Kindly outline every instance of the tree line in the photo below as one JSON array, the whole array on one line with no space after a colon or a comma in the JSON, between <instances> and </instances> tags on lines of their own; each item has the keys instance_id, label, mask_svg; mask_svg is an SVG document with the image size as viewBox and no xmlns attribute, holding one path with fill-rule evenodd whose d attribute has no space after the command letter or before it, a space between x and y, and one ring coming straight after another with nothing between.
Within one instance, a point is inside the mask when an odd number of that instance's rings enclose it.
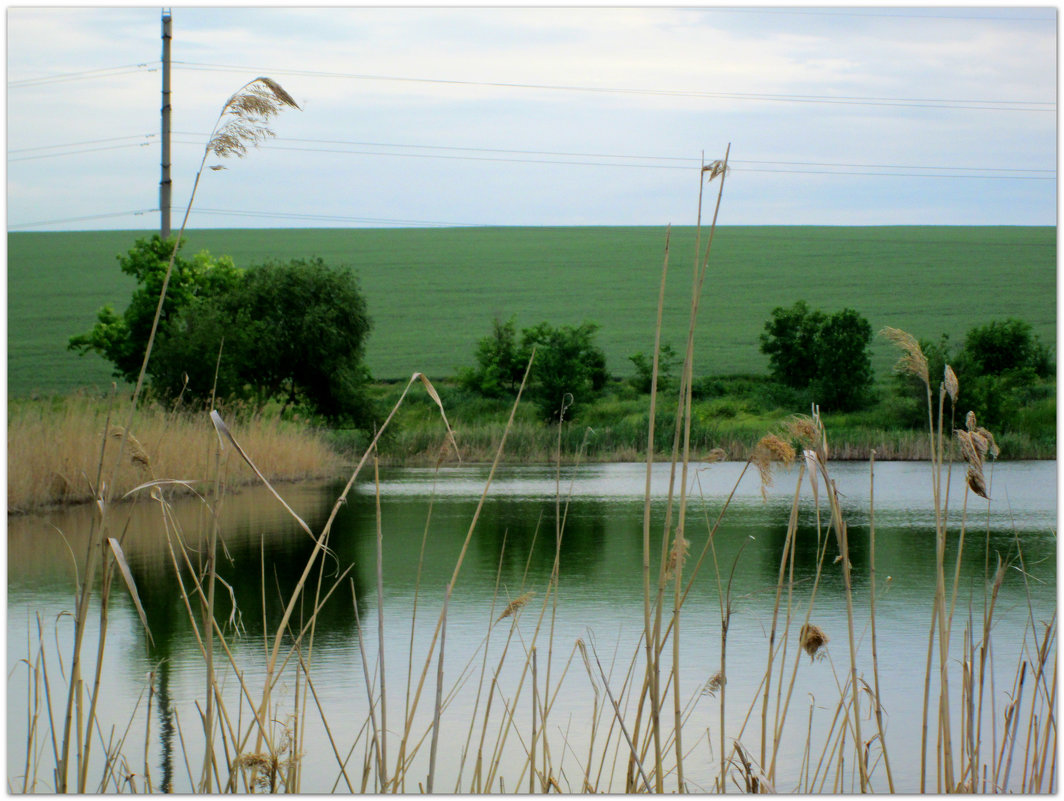
<instances>
[{"instance_id":1,"label":"tree line","mask_svg":"<svg viewBox=\"0 0 1064 801\"><path fill-rule=\"evenodd\" d=\"M348 268L327 266L320 258L265 263L241 270L226 256L214 257L204 251L188 259L178 253L164 303L148 375L152 392L161 399L240 400L260 408L272 400L333 426L370 427L376 418L367 390L372 380L364 358L372 323L357 278ZM852 307L827 313L800 301L773 309L757 344L768 361L767 385L780 404L805 409L813 401L824 411L858 411L882 403L898 426L922 426L926 411L906 376L896 376L886 395L877 387L869 353L874 334L868 320ZM539 417L548 423L574 418L612 383L604 352L594 341L600 326L594 322L557 326L545 321L518 331L514 319L495 318L489 331L476 342L473 365L457 369L456 382L463 391L482 398L513 398L522 384ZM935 377L949 364L963 378L966 402L986 425L1004 425L1029 403L1054 392L1052 354L1023 319L1009 318L972 328L956 346L945 336L920 343ZM83 354L95 352L111 362L115 376L132 383L138 376L174 241L155 236L140 240L118 260L120 269L137 280L130 302L121 315L105 305L90 331L70 338L69 348ZM658 355L657 390L675 389L681 359L671 345L663 343ZM653 357L641 352L628 356L636 373L626 383L638 393L652 391ZM693 386L695 397L709 388Z\"/></svg>"}]
</instances>

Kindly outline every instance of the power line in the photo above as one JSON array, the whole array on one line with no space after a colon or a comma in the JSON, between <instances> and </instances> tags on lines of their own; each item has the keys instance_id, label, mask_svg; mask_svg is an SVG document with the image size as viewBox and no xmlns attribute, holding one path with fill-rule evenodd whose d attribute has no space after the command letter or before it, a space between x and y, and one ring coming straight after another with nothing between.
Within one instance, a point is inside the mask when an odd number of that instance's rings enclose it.
<instances>
[{"instance_id":1,"label":"power line","mask_svg":"<svg viewBox=\"0 0 1064 801\"><path fill-rule=\"evenodd\" d=\"M598 155L597 158L688 161L688 165L621 162L617 161L592 161L582 158L591 154L576 154L545 151L508 151L489 148L461 148L439 147L446 153L402 152L322 147L286 146L283 141L315 142L359 145L335 140L272 140L267 147L271 149L300 152L406 158L556 165L681 170L690 170L697 167L700 161L675 157ZM1055 171L995 168L875 165L811 162L773 162L732 160L731 164L737 172L850 176L865 176L1005 180L1056 180ZM499 155L458 155L455 150L491 153L521 153L522 157L507 157ZM383 147L431 149L435 146L419 145L397 145L379 144ZM995 174L1004 172L1040 172L1046 175L1017 175ZM903 172L898 170L949 170L949 173L915 172ZM736 165L783 164L790 166L777 168ZM826 167L832 169L794 169L794 167ZM867 169L895 170L891 172L868 172ZM530 155L540 155L546 158L529 158ZM555 156L573 156L563 160ZM200 143L178 142L187 145Z\"/></svg>"},{"instance_id":2,"label":"power line","mask_svg":"<svg viewBox=\"0 0 1064 801\"><path fill-rule=\"evenodd\" d=\"M51 225L72 222L77 222L109 218L132 216L139 216L158 211L158 209L143 209L120 212L106 213L86 216L65 218L52 220L23 223L8 223L8 229L35 227Z\"/></svg>"},{"instance_id":3,"label":"power line","mask_svg":"<svg viewBox=\"0 0 1064 801\"><path fill-rule=\"evenodd\" d=\"M187 70L258 72L316 77L500 88L545 90L588 93L626 94L769 102L783 102L969 110L1020 111L1055 112L1056 102L969 99L921 98L904 98L717 92L693 90L647 89L465 80L285 69L270 67L255 67L180 61L173 61L174 65Z\"/></svg>"},{"instance_id":4,"label":"power line","mask_svg":"<svg viewBox=\"0 0 1064 801\"><path fill-rule=\"evenodd\" d=\"M43 145L25 148L8 149L7 153L20 153L37 150L44 150L64 148L121 141L133 139L138 139L154 137L157 134L143 134L139 135L134 135L91 140L85 140L63 144Z\"/></svg>"},{"instance_id":5,"label":"power line","mask_svg":"<svg viewBox=\"0 0 1064 801\"><path fill-rule=\"evenodd\" d=\"M144 71L152 72L159 68L155 62L150 62L124 66L81 71L72 73L67 73L28 79L8 81L7 85L8 89L32 87L53 83L100 78L107 78L130 73Z\"/></svg>"},{"instance_id":6,"label":"power line","mask_svg":"<svg viewBox=\"0 0 1064 801\"><path fill-rule=\"evenodd\" d=\"M98 152L136 147L147 147L152 142L134 142L130 143L92 148L86 148L57 153L48 153L12 158L7 158L9 163L65 156L78 155L94 152Z\"/></svg>"}]
</instances>

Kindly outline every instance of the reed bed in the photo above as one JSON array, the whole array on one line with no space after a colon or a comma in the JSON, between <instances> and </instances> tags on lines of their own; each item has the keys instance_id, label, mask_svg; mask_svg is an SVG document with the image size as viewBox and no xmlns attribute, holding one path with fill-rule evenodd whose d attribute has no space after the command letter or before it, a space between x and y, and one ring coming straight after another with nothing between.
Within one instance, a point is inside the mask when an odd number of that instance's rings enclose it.
<instances>
[{"instance_id":1,"label":"reed bed","mask_svg":"<svg viewBox=\"0 0 1064 801\"><path fill-rule=\"evenodd\" d=\"M63 504L87 503L93 501L99 488L94 486L101 458L113 462L130 409L129 400L112 402L91 395L71 395L47 401L17 402L8 406L8 513L24 513ZM141 409L129 434L129 451L120 464L113 489L119 497L145 481L165 477L202 481L209 473L212 440L217 437L202 414L174 411L152 404ZM337 475L341 461L320 433L301 425L286 423L275 416L244 415L233 428L254 452L261 470L273 481L282 482ZM244 463L235 463L226 481L234 487L260 480Z\"/></svg>"},{"instance_id":2,"label":"reed bed","mask_svg":"<svg viewBox=\"0 0 1064 801\"><path fill-rule=\"evenodd\" d=\"M553 548L553 566L543 586L497 587L484 619L482 643L470 653L454 654L448 640L449 609L463 593L463 567L497 469L508 453L539 448L515 422L522 392L496 438L487 479L445 587L418 588L408 620L396 616L382 576L388 538L380 501L378 446L410 393L423 391L441 418L435 458L469 458L432 383L418 372L412 375L320 527L309 527L266 474L263 457L270 447L213 411L211 438L198 431L185 443L168 425L154 439L134 409L95 431L96 475L122 475L113 465L152 471L133 493L158 507L184 611L203 665L195 718L178 722L188 787L195 792L300 792L307 774L331 771L340 792L792 792L895 791L901 766L891 760L885 699L880 697L875 608L874 525L869 537L871 595L855 592L849 526L831 475L835 449L818 411L788 419L747 450L733 493L746 475L768 484L781 468L799 471L765 634L765 668L752 695L729 688L729 647L737 624L735 573L742 547L730 564L718 559L715 537L732 495L709 510L697 495L696 460L724 458L724 449L701 455L691 436L694 336L727 169L727 155L699 173L699 232L691 280L689 336L674 418L657 431L654 395L645 442L666 436L670 484L662 525L651 514L650 477L657 448L649 448L642 537L642 627L636 642L601 648L592 624L575 642L557 637L568 495L560 478L565 428L555 427L553 458L558 467L555 515L536 530ZM1030 613L1028 646L1018 654L994 653L995 603L1006 565L986 569L981 610L960 614L961 574L946 560L948 539L964 547L969 493L985 495L997 449L993 436L970 416L957 422L955 385L948 374L938 387L912 338L890 329L884 334L903 348L903 369L916 373L927 387L931 495L935 513L935 590L929 601L922 730L900 734L922 740L919 790L931 792L1051 792L1056 789L1056 626ZM57 635L39 621L38 637L27 646L26 748L8 771L11 791L148 792L173 789L153 779L147 742L129 742L119 729L105 737L98 719L108 701L102 669L113 592L126 592L139 611L141 602L111 518L116 478L109 487L89 481L98 510L78 588L69 656L56 666L47 646ZM262 574L262 607L262 637L256 649L241 649L242 629L226 620L225 585L217 567L225 552L219 517L231 470L242 462L314 544L293 585L282 589ZM352 735L334 723L338 710L321 701L315 642L321 609L333 597L351 599L366 712L364 725ZM357 481L375 487L375 550L357 579L369 582L375 620L363 620L351 565L338 564L329 542L337 516ZM687 599L696 581L713 586L719 599L719 664L700 665L708 680L692 694L682 683ZM165 491L179 475L162 471L165 439L206 454L199 476L205 523L199 532L183 531ZM831 724L814 732L812 706L806 711L793 696L802 662L827 658L838 692L817 702ZM794 580L798 511L801 496L812 496L816 513L816 573L812 582ZM829 575L845 596L845 624L830 633L819 627L817 595ZM574 721L560 700L573 683L593 708L582 736L569 736ZM801 767L785 766L781 754L806 713L809 720ZM969 489L961 500L944 494L949 469L967 470ZM689 779L695 752L711 754L711 779L699 786ZM699 703L717 705L712 726L694 729L691 712ZM718 188L712 224L701 231L703 188ZM149 676L132 718L150 714L157 684ZM994 684L993 662L1015 664L1015 679L1008 689ZM385 630L409 629L406 652L387 652ZM457 719L448 708L460 691L476 695L472 710ZM462 743L457 764L440 764L440 743ZM314 764L306 763L312 726L326 734ZM657 330L670 267L666 242ZM582 431L576 458L585 458L591 438ZM276 598L276 613L266 619L266 594ZM872 655L857 644L868 630Z\"/></svg>"}]
</instances>

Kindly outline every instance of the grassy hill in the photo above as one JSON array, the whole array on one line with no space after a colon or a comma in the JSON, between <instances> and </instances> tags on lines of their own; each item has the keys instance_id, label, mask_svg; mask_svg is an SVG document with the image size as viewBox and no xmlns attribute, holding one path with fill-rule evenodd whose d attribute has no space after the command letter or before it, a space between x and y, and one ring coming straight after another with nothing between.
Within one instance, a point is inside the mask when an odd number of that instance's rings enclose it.
<instances>
[{"instance_id":1,"label":"grassy hill","mask_svg":"<svg viewBox=\"0 0 1064 801\"><path fill-rule=\"evenodd\" d=\"M489 332L492 316L515 317L519 328L547 320L555 324L600 323L599 339L613 374L631 374L630 354L651 349L666 230L654 227L576 227L570 228L323 229L205 230L187 234L186 255L203 249L232 256L240 267L275 259L320 256L330 263L348 265L359 275L375 326L368 345L368 363L376 378L403 378L418 370L434 378L451 375L457 367L470 364L477 339ZM1056 230L1052 227L768 227L722 227L716 234L701 307L696 374L765 373L768 360L758 351L758 337L773 308L801 299L828 312L851 306L867 318L875 331L888 324L930 339L945 333L958 342L970 327L1011 316L1028 320L1044 343L1056 343ZM124 309L134 284L118 270L116 257L146 232L12 233L8 234L8 392L14 396L110 384L109 364L94 356L81 358L66 350L67 339L92 327L96 310L107 302ZM682 352L686 336L694 252L694 228L678 228L672 234L663 340ZM895 349L877 338L873 354L875 369L885 375L896 357Z\"/></svg>"}]
</instances>

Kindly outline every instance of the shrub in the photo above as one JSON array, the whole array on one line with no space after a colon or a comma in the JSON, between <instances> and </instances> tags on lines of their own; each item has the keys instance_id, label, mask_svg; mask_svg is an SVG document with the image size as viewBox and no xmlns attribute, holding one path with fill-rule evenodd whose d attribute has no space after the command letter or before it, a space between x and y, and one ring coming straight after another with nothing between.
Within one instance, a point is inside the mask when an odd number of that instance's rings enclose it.
<instances>
[{"instance_id":1,"label":"shrub","mask_svg":"<svg viewBox=\"0 0 1064 801\"><path fill-rule=\"evenodd\" d=\"M794 390L810 390L814 400L828 411L847 411L862 408L870 402L873 379L869 349L873 331L867 320L854 310L847 308L828 316L818 310L811 310L805 301L799 300L790 308L776 307L761 336L760 350L769 356L770 372L777 382Z\"/></svg>"},{"instance_id":2,"label":"shrub","mask_svg":"<svg viewBox=\"0 0 1064 801\"><path fill-rule=\"evenodd\" d=\"M555 327L546 322L522 330L520 346L516 345L516 331L513 320L503 323L496 317L492 333L478 342L476 353L476 366L458 371L458 380L462 387L486 397L496 397L516 394L533 349L536 354L526 389L541 418L548 421L556 421L561 418L563 407L568 418L575 414L577 405L604 389L609 380L605 355L594 343L594 335L598 328L596 323L586 322L577 327L565 326Z\"/></svg>"}]
</instances>

